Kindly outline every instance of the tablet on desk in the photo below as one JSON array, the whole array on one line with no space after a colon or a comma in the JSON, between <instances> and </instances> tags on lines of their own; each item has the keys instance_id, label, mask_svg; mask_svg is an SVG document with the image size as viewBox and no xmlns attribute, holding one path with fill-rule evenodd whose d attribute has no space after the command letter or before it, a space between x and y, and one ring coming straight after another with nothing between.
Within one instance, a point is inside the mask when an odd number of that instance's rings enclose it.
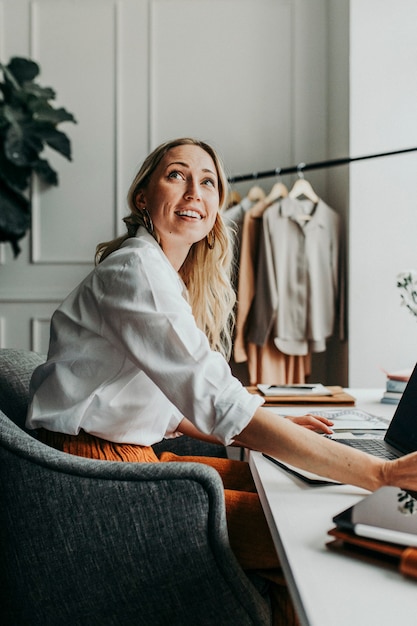
<instances>
[{"instance_id":1,"label":"tablet on desk","mask_svg":"<svg viewBox=\"0 0 417 626\"><path fill-rule=\"evenodd\" d=\"M257 387L262 394L266 396L306 396L317 395L321 396L332 395L332 391L320 383L316 383L314 384L286 384L278 385L258 384Z\"/></svg>"}]
</instances>

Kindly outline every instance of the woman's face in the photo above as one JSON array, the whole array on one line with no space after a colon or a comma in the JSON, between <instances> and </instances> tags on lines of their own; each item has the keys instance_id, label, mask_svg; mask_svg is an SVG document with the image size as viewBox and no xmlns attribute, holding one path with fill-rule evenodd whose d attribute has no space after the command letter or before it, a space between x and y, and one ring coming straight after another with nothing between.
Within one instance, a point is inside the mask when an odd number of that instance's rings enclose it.
<instances>
[{"instance_id":1,"label":"woman's face","mask_svg":"<svg viewBox=\"0 0 417 626\"><path fill-rule=\"evenodd\" d=\"M160 238L161 247L175 268L179 269L184 261L192 245L206 237L213 227L219 207L219 191L217 171L212 157L203 149L194 145L182 145L170 149L164 156L151 176L148 185L137 194L136 201L138 208L147 208Z\"/></svg>"}]
</instances>

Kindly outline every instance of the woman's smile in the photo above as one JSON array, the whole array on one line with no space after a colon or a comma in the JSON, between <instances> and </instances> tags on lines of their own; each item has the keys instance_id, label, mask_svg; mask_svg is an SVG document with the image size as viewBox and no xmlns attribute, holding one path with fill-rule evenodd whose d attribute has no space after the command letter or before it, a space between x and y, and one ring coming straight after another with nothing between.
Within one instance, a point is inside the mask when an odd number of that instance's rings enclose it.
<instances>
[{"instance_id":1,"label":"woman's smile","mask_svg":"<svg viewBox=\"0 0 417 626\"><path fill-rule=\"evenodd\" d=\"M186 217L195 219L199 220L203 219L201 214L198 211L190 209L185 209L187 210L182 210L176 211L176 214L180 216L181 217Z\"/></svg>"}]
</instances>

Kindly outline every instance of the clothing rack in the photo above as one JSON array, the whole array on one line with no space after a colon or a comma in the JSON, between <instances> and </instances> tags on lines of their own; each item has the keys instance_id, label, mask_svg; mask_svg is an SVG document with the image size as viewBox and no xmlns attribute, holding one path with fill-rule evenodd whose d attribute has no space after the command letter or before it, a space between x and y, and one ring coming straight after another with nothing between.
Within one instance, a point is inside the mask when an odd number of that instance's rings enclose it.
<instances>
[{"instance_id":1,"label":"clothing rack","mask_svg":"<svg viewBox=\"0 0 417 626\"><path fill-rule=\"evenodd\" d=\"M249 174L237 175L228 178L228 182L232 183L258 179L296 173L302 177L304 172L310 170L321 169L348 164L357 161L372 159L417 151L417 147L410 148L387 152L355 157L351 157L341 158L318 162L308 163L310 164L302 163L285 168L278 167L274 169L261 172L254 172Z\"/></svg>"}]
</instances>

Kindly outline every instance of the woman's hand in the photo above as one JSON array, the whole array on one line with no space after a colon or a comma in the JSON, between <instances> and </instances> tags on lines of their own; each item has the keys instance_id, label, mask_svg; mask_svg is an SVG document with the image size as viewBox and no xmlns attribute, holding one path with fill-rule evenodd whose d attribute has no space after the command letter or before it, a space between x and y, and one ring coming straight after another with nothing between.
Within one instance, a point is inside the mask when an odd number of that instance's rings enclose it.
<instances>
[{"instance_id":1,"label":"woman's hand","mask_svg":"<svg viewBox=\"0 0 417 626\"><path fill-rule=\"evenodd\" d=\"M386 461L383 473L383 485L397 486L410 492L413 497L417 498L417 452L413 452L394 460Z\"/></svg>"},{"instance_id":2,"label":"woman's hand","mask_svg":"<svg viewBox=\"0 0 417 626\"><path fill-rule=\"evenodd\" d=\"M333 422L325 417L309 414L298 416L284 416L288 419L295 423L308 429L319 433L328 434L332 434L333 432L330 427L333 425Z\"/></svg>"}]
</instances>

